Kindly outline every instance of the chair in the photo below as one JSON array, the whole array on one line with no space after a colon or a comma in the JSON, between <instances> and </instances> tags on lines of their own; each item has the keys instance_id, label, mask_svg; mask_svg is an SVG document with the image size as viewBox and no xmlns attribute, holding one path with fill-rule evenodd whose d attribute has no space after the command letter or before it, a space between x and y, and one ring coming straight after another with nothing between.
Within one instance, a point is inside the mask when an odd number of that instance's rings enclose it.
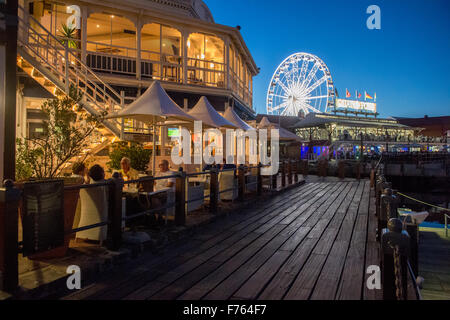
<instances>
[{"instance_id":1,"label":"chair","mask_svg":"<svg viewBox=\"0 0 450 320\"><path fill-rule=\"evenodd\" d=\"M223 172L219 173L219 192L220 192L234 188L233 190L227 191L223 193L220 193L220 200L230 200L232 201L238 198L238 186L237 179L235 179L235 175L233 171L229 171L227 172Z\"/></svg>"},{"instance_id":2,"label":"chair","mask_svg":"<svg viewBox=\"0 0 450 320\"><path fill-rule=\"evenodd\" d=\"M187 204L187 212L191 212L196 210L200 208L204 203L204 185L202 184L198 186L194 186L188 185L187 192L187 201L189 201L196 200Z\"/></svg>"},{"instance_id":3,"label":"chair","mask_svg":"<svg viewBox=\"0 0 450 320\"><path fill-rule=\"evenodd\" d=\"M107 221L108 217L108 190L106 186L101 186L92 188L80 190L81 212L79 226L83 227ZM77 231L76 238L82 239L100 241L101 244L107 238L107 229L106 225L101 227L78 232Z\"/></svg>"}]
</instances>

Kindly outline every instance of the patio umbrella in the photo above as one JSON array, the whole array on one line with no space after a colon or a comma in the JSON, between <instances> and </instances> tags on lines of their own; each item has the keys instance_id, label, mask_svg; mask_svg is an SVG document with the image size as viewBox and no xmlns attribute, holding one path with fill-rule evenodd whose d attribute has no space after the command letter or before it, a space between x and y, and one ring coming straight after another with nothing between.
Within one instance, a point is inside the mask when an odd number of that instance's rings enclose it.
<instances>
[{"instance_id":1,"label":"patio umbrella","mask_svg":"<svg viewBox=\"0 0 450 320\"><path fill-rule=\"evenodd\" d=\"M238 128L238 126L229 121L219 114L215 109L210 103L206 97L202 96L196 105L187 113L190 115L206 124L206 125L217 128L230 128L234 129Z\"/></svg>"},{"instance_id":2,"label":"patio umbrella","mask_svg":"<svg viewBox=\"0 0 450 320\"><path fill-rule=\"evenodd\" d=\"M228 108L225 112L223 116L225 119L229 121L235 125L239 128L245 131L254 130L256 130L254 128L249 125L239 117L233 109L234 108Z\"/></svg>"},{"instance_id":3,"label":"patio umbrella","mask_svg":"<svg viewBox=\"0 0 450 320\"><path fill-rule=\"evenodd\" d=\"M258 129L278 129L279 131L279 136L280 140L291 141L300 141L300 137L299 137L293 133L281 127L280 127L276 124L270 122L267 117L263 117L258 125L257 124Z\"/></svg>"},{"instance_id":4,"label":"patio umbrella","mask_svg":"<svg viewBox=\"0 0 450 320\"><path fill-rule=\"evenodd\" d=\"M167 94L158 81L155 81L138 99L119 112L106 117L106 119L119 118L135 119L136 120L148 123L153 126L153 145L152 160L153 164L152 169L152 174L155 175L155 162L156 158L155 137L157 123L169 120L195 121L196 119L183 111Z\"/></svg>"}]
</instances>

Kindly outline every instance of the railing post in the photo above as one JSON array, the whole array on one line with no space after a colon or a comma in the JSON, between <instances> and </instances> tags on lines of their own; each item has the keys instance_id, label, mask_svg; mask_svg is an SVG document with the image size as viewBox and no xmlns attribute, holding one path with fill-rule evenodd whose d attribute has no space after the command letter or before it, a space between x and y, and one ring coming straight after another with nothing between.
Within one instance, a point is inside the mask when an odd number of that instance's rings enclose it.
<instances>
[{"instance_id":1,"label":"railing post","mask_svg":"<svg viewBox=\"0 0 450 320\"><path fill-rule=\"evenodd\" d=\"M360 180L361 178L361 164L359 160L357 163L356 161L355 168L355 176L357 180Z\"/></svg>"},{"instance_id":2,"label":"railing post","mask_svg":"<svg viewBox=\"0 0 450 320\"><path fill-rule=\"evenodd\" d=\"M281 182L282 188L285 188L286 184L286 165L285 161L282 161L281 170L281 179L282 177Z\"/></svg>"},{"instance_id":3,"label":"railing post","mask_svg":"<svg viewBox=\"0 0 450 320\"><path fill-rule=\"evenodd\" d=\"M340 179L344 179L345 177L345 162L341 160L340 162L339 160L338 167L338 176Z\"/></svg>"},{"instance_id":4,"label":"railing post","mask_svg":"<svg viewBox=\"0 0 450 320\"><path fill-rule=\"evenodd\" d=\"M271 176L271 186L272 190L276 190L277 188L277 184L278 172L276 173L275 174Z\"/></svg>"},{"instance_id":5,"label":"railing post","mask_svg":"<svg viewBox=\"0 0 450 320\"><path fill-rule=\"evenodd\" d=\"M18 207L21 193L19 189L15 188L12 180L5 180L2 188L0 188L0 270L1 276L0 289L12 293L15 291L18 285Z\"/></svg>"},{"instance_id":6,"label":"railing post","mask_svg":"<svg viewBox=\"0 0 450 320\"><path fill-rule=\"evenodd\" d=\"M244 200L245 188L245 168L242 164L239 166L238 173L238 197L239 201L243 201Z\"/></svg>"},{"instance_id":7,"label":"railing post","mask_svg":"<svg viewBox=\"0 0 450 320\"><path fill-rule=\"evenodd\" d=\"M262 174L261 176L262 165L263 164L259 163L257 169L257 195L260 196L262 195Z\"/></svg>"},{"instance_id":8,"label":"railing post","mask_svg":"<svg viewBox=\"0 0 450 320\"><path fill-rule=\"evenodd\" d=\"M124 182L122 178L118 172L115 172L111 180L112 184L111 186L110 197L111 208L110 209L110 219L109 232L111 240L109 245L109 249L114 251L119 249L121 245L122 241L122 199Z\"/></svg>"},{"instance_id":9,"label":"railing post","mask_svg":"<svg viewBox=\"0 0 450 320\"><path fill-rule=\"evenodd\" d=\"M370 187L374 189L375 189L376 183L376 177L375 170L373 167L370 172Z\"/></svg>"},{"instance_id":10,"label":"railing post","mask_svg":"<svg viewBox=\"0 0 450 320\"><path fill-rule=\"evenodd\" d=\"M294 160L294 183L298 183L299 179L298 177L299 167L299 160Z\"/></svg>"},{"instance_id":11,"label":"railing post","mask_svg":"<svg viewBox=\"0 0 450 320\"><path fill-rule=\"evenodd\" d=\"M308 160L304 160L306 161L302 161L302 175L305 177L307 177L309 172L309 169Z\"/></svg>"},{"instance_id":12,"label":"railing post","mask_svg":"<svg viewBox=\"0 0 450 320\"><path fill-rule=\"evenodd\" d=\"M383 289L383 300L407 300L407 285L408 273L407 260L410 254L410 238L407 232L402 230L402 222L398 219L390 219L387 225L388 229L383 229L381 240L381 270Z\"/></svg>"},{"instance_id":13,"label":"railing post","mask_svg":"<svg viewBox=\"0 0 450 320\"><path fill-rule=\"evenodd\" d=\"M384 185L386 181L384 176L382 175L378 175L376 182L375 188L376 202L376 216L378 217L380 214L380 210L381 196Z\"/></svg>"},{"instance_id":14,"label":"railing post","mask_svg":"<svg viewBox=\"0 0 450 320\"><path fill-rule=\"evenodd\" d=\"M210 200L209 198L210 204L210 208L209 206L210 213L217 213L218 200L219 196L218 174L218 169L213 167L210 171Z\"/></svg>"},{"instance_id":15,"label":"railing post","mask_svg":"<svg viewBox=\"0 0 450 320\"><path fill-rule=\"evenodd\" d=\"M70 84L69 77L69 69L70 65L69 58L69 54L68 56L69 51L68 47L68 43L66 40L65 47L65 69L65 89L67 96L69 93L69 82Z\"/></svg>"},{"instance_id":16,"label":"railing post","mask_svg":"<svg viewBox=\"0 0 450 320\"><path fill-rule=\"evenodd\" d=\"M292 163L291 159L289 159L287 164L288 166L287 170L288 174L288 185L292 185L293 181L292 174Z\"/></svg>"},{"instance_id":17,"label":"railing post","mask_svg":"<svg viewBox=\"0 0 450 320\"><path fill-rule=\"evenodd\" d=\"M175 197L176 201L175 220L175 226L184 226L186 222L186 172L184 172L182 168L180 168L179 175L176 179L176 186Z\"/></svg>"}]
</instances>

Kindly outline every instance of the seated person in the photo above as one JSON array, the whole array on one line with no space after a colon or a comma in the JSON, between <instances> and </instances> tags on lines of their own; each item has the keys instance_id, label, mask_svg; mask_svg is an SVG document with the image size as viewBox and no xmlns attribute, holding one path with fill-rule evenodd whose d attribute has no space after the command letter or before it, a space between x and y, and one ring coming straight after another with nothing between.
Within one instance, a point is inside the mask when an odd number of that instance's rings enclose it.
<instances>
[{"instance_id":1,"label":"seated person","mask_svg":"<svg viewBox=\"0 0 450 320\"><path fill-rule=\"evenodd\" d=\"M89 183L88 170L84 163L82 162L77 162L73 164L72 169L72 173L71 177L74 178L76 178L80 180L80 183L85 184Z\"/></svg>"},{"instance_id":2,"label":"seated person","mask_svg":"<svg viewBox=\"0 0 450 320\"><path fill-rule=\"evenodd\" d=\"M171 189L175 192L175 186L176 178L171 178L167 179L157 180L154 183L154 191L158 191L166 189ZM154 177L158 177L171 176L175 174L175 172L169 170L169 162L166 160L161 160L159 167L160 170L154 175Z\"/></svg>"},{"instance_id":3,"label":"seated person","mask_svg":"<svg viewBox=\"0 0 450 320\"><path fill-rule=\"evenodd\" d=\"M100 186L92 188L80 190L81 211L81 215L79 223L79 227L89 226L98 223L108 221L108 186ZM76 238L80 239L98 241L101 243L106 240L107 232L107 226L102 226L102 227L90 229L78 232L77 231ZM89 175L91 179L91 184L99 183L104 181L105 175L104 169L99 165L95 165L89 169Z\"/></svg>"},{"instance_id":4,"label":"seated person","mask_svg":"<svg viewBox=\"0 0 450 320\"><path fill-rule=\"evenodd\" d=\"M158 208L162 207L168 203L169 199L173 199L176 185L176 178L168 178L154 181L154 191L159 191L167 189L171 191L158 194L152 196L151 200L152 204L152 208ZM175 172L169 170L169 162L166 160L161 160L159 167L160 170L156 173L154 177L160 177L171 176L175 174ZM165 209L155 213L159 216L159 220L161 221L163 215L173 214L174 210L173 208L169 209Z\"/></svg>"},{"instance_id":5,"label":"seated person","mask_svg":"<svg viewBox=\"0 0 450 320\"><path fill-rule=\"evenodd\" d=\"M221 170L236 169L236 165L234 163L228 164L227 163L225 157L223 160L223 163L220 168Z\"/></svg>"},{"instance_id":6,"label":"seated person","mask_svg":"<svg viewBox=\"0 0 450 320\"><path fill-rule=\"evenodd\" d=\"M137 180L139 179L139 175L138 171L132 168L131 165L131 161L129 158L125 157L121 159L121 170L118 171L121 175L124 181L130 181ZM137 192L138 190L137 184L125 184L124 189L127 191L133 191L133 190Z\"/></svg>"},{"instance_id":7,"label":"seated person","mask_svg":"<svg viewBox=\"0 0 450 320\"><path fill-rule=\"evenodd\" d=\"M139 178L139 174L138 171L132 168L131 165L131 161L129 158L125 157L121 159L121 169L119 172L122 176L125 181L136 180L140 179Z\"/></svg>"}]
</instances>

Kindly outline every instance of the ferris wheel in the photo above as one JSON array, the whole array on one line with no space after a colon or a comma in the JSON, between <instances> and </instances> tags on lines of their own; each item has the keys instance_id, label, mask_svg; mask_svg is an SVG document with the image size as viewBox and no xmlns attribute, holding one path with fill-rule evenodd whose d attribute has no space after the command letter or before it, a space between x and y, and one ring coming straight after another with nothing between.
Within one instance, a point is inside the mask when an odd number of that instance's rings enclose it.
<instances>
[{"instance_id":1,"label":"ferris wheel","mask_svg":"<svg viewBox=\"0 0 450 320\"><path fill-rule=\"evenodd\" d=\"M273 115L294 116L305 115L311 112L320 113L327 112L330 107L334 105L335 97L335 93L333 81L331 75L327 66L321 59L314 55L306 53L296 53L285 59L276 70L270 82L267 94L267 113Z\"/></svg>"}]
</instances>

